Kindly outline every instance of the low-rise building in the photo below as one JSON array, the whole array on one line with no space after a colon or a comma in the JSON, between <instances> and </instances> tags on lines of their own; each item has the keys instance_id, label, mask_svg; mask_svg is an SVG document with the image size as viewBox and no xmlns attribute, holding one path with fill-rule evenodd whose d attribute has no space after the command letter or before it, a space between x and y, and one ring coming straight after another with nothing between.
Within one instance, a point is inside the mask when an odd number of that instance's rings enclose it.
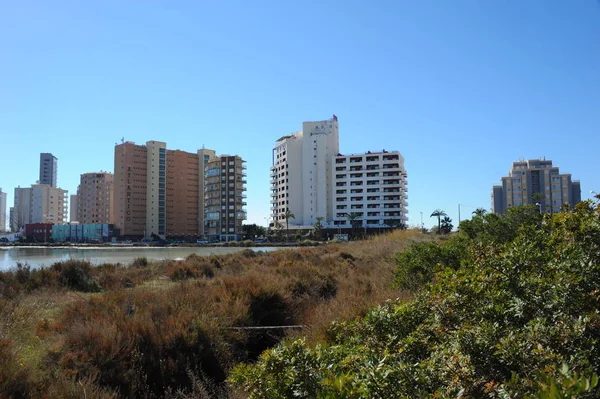
<instances>
[{"instance_id":1,"label":"low-rise building","mask_svg":"<svg viewBox=\"0 0 600 399\"><path fill-rule=\"evenodd\" d=\"M50 242L52 234L52 230L53 224L49 223L32 223L24 225L24 232L25 240L29 242L33 242L44 243Z\"/></svg>"},{"instance_id":2,"label":"low-rise building","mask_svg":"<svg viewBox=\"0 0 600 399\"><path fill-rule=\"evenodd\" d=\"M118 231L115 230L113 224L75 224L61 225L56 225L52 226L52 233L51 237L54 242L71 242L75 243L96 242L107 242L118 235Z\"/></svg>"}]
</instances>

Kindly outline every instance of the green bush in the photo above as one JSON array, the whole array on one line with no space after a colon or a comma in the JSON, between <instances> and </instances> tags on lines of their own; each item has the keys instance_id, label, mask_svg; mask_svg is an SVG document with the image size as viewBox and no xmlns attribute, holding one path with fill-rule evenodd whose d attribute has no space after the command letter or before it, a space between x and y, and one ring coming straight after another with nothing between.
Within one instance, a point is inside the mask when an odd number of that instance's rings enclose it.
<instances>
[{"instance_id":1,"label":"green bush","mask_svg":"<svg viewBox=\"0 0 600 399\"><path fill-rule=\"evenodd\" d=\"M134 267L143 267L148 266L149 263L147 258L145 257L136 257L132 263L133 268Z\"/></svg>"},{"instance_id":2,"label":"green bush","mask_svg":"<svg viewBox=\"0 0 600 399\"><path fill-rule=\"evenodd\" d=\"M64 286L77 291L88 292L98 292L101 288L97 280L94 279L91 273L92 266L88 261L68 260L69 261L59 262L54 264L50 267L59 273L59 282Z\"/></svg>"},{"instance_id":3,"label":"green bush","mask_svg":"<svg viewBox=\"0 0 600 399\"><path fill-rule=\"evenodd\" d=\"M600 209L596 203L584 202L568 213L539 217L528 208L516 209L504 217L484 216L476 227L440 244L420 244L398 258L397 282L401 285L424 287L411 302L391 302L373 309L359 320L333 323L326 343L312 347L302 340L289 341L264 352L256 364L236 366L229 380L252 398L277 397L350 398L460 397L477 398L598 398L597 377L600 373Z\"/></svg>"}]
</instances>

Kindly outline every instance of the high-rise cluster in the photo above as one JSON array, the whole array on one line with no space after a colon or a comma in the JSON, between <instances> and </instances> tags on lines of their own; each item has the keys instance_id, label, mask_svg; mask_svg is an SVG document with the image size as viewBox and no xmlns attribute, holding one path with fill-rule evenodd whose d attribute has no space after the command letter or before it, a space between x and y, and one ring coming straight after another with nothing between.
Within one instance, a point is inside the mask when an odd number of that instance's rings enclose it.
<instances>
[{"instance_id":1,"label":"high-rise cluster","mask_svg":"<svg viewBox=\"0 0 600 399\"><path fill-rule=\"evenodd\" d=\"M572 207L581 201L581 193L580 182L571 180L571 174L561 174L558 167L552 165L552 161L544 159L533 159L514 162L508 176L501 178L501 185L493 186L491 198L492 202L492 209L494 213L504 213L509 207L533 204L538 206L541 212L555 213L560 212L565 203Z\"/></svg>"},{"instance_id":2,"label":"high-rise cluster","mask_svg":"<svg viewBox=\"0 0 600 399\"><path fill-rule=\"evenodd\" d=\"M334 115L332 119L315 122L304 122L302 131L281 137L277 142L272 152L271 182L271 215L272 225L282 224L284 220L291 225L301 227L309 227L320 221L326 227L349 227L358 220L363 227L399 226L407 223L407 177L403 157L396 151L367 152L363 154L343 155L339 153L339 127L338 118ZM290 213L295 217L290 220Z\"/></svg>"},{"instance_id":3,"label":"high-rise cluster","mask_svg":"<svg viewBox=\"0 0 600 399\"><path fill-rule=\"evenodd\" d=\"M17 187L14 191L14 205L10 210L10 223L12 232L22 230L26 224L61 224L66 223L67 219L68 201L67 195L68 191L57 187L57 158L49 153L41 153L40 157L39 176L40 180L29 187Z\"/></svg>"},{"instance_id":4,"label":"high-rise cluster","mask_svg":"<svg viewBox=\"0 0 600 399\"><path fill-rule=\"evenodd\" d=\"M245 217L245 212L240 208L233 208L238 212L236 217L230 219L230 202L235 205L236 200L242 196L245 188L240 179L234 180L243 173L243 160L239 157L222 156L217 157L215 151L202 148L194 153L167 149L165 142L149 141L144 145L137 145L132 142L125 142L115 147L114 208L115 225L120 231L122 237L134 239L143 237L190 236L212 236L211 238L221 240L238 239L241 233L241 222ZM215 186L214 166L217 162L219 166L218 185ZM221 173L221 165L226 166L224 174ZM215 200L221 201L215 210ZM232 182L236 187L230 190ZM215 193L219 194L218 198L213 197Z\"/></svg>"}]
</instances>

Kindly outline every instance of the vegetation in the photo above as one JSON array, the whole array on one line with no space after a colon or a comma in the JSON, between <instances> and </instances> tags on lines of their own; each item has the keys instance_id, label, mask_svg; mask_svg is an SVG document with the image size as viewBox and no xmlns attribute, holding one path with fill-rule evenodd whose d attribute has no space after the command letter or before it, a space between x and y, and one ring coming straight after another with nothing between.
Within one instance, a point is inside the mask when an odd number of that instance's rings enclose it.
<instances>
[{"instance_id":1,"label":"vegetation","mask_svg":"<svg viewBox=\"0 0 600 399\"><path fill-rule=\"evenodd\" d=\"M295 219L295 215L293 214L289 208L286 208L284 215L283 215L285 219L286 223L286 241L289 241L289 220L291 219Z\"/></svg>"},{"instance_id":2,"label":"vegetation","mask_svg":"<svg viewBox=\"0 0 600 399\"><path fill-rule=\"evenodd\" d=\"M441 231L440 229L441 234L450 234L453 228L452 220L449 216L444 216L441 220Z\"/></svg>"},{"instance_id":3,"label":"vegetation","mask_svg":"<svg viewBox=\"0 0 600 399\"><path fill-rule=\"evenodd\" d=\"M438 226L437 233L440 234L442 233L442 229L441 220L442 217L447 216L445 212L446 211L440 210L442 209L437 209L429 216L432 217L437 217L438 221Z\"/></svg>"},{"instance_id":4,"label":"vegetation","mask_svg":"<svg viewBox=\"0 0 600 399\"><path fill-rule=\"evenodd\" d=\"M258 237L265 237L267 234L267 230L264 226L260 226L256 224L246 224L248 225L243 225L244 239L248 240L252 240Z\"/></svg>"},{"instance_id":5,"label":"vegetation","mask_svg":"<svg viewBox=\"0 0 600 399\"><path fill-rule=\"evenodd\" d=\"M323 230L324 226L323 223L324 217L320 216L318 216L317 218L316 216L316 221L313 226L314 231L314 235L317 240L321 240L323 235Z\"/></svg>"},{"instance_id":6,"label":"vegetation","mask_svg":"<svg viewBox=\"0 0 600 399\"><path fill-rule=\"evenodd\" d=\"M398 287L415 291L417 296L412 301L392 300L353 320L338 320L331 325L324 341L315 345L302 338L292 339L264 352L257 363L238 365L229 378L233 384L244 389L251 398L456 398L594 398L599 396L597 385L600 366L600 208L597 202L583 202L571 211L553 215L541 215L534 205L510 209L506 215L478 214L471 220L460 223L460 231L441 243L418 243L397 257L396 283Z\"/></svg>"},{"instance_id":7,"label":"vegetation","mask_svg":"<svg viewBox=\"0 0 600 399\"><path fill-rule=\"evenodd\" d=\"M264 350L277 344L285 337L303 336L307 344L323 341L328 325L335 319L352 319L389 298L408 297L408 293L391 287L395 268L395 253L415 242L432 239L415 231L398 231L366 241L263 253L248 249L229 255L204 257L193 255L181 261L150 262L140 257L130 265L107 264L94 267L87 262L73 261L59 263L47 268L33 270L24 264L9 272L0 272L0 397L135 398L168 397L174 398L243 397L224 383L232 367L239 362L254 362ZM300 331L289 329L245 329L251 327L298 325L306 326Z\"/></svg>"}]
</instances>

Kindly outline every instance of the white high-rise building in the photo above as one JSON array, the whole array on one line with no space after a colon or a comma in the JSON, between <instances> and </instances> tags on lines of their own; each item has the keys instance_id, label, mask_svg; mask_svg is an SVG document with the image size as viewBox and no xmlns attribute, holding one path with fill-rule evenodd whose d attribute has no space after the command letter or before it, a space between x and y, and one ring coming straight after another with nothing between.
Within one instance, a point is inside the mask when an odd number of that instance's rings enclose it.
<instances>
[{"instance_id":1,"label":"white high-rise building","mask_svg":"<svg viewBox=\"0 0 600 399\"><path fill-rule=\"evenodd\" d=\"M402 155L398 151L359 154L346 156L339 154L339 127L336 115L330 120L315 122L303 122L303 131L279 138L273 150L271 173L271 223L285 225L286 210L290 210L294 217L288 221L290 226L308 228L317 223L317 217L324 217L322 223L328 227L351 227L350 218L359 219L363 227L396 227L407 223L407 176Z\"/></svg>"},{"instance_id":2,"label":"white high-rise building","mask_svg":"<svg viewBox=\"0 0 600 399\"><path fill-rule=\"evenodd\" d=\"M360 225L364 227L398 227L407 223L407 175L404 165L404 159L398 151L383 152L368 152L364 154L339 155L335 157L333 176L334 184L331 191L331 197L334 210L333 225L337 227L351 227L351 219L360 220Z\"/></svg>"},{"instance_id":3,"label":"white high-rise building","mask_svg":"<svg viewBox=\"0 0 600 399\"><path fill-rule=\"evenodd\" d=\"M303 131L279 138L272 154L271 181L271 220L285 225L285 215L287 208L296 216L288 221L290 225L301 226L310 226L314 224L319 216L329 220L333 213L328 197L332 183L331 166L334 157L339 151L339 127L337 118L334 114L332 119L315 122L303 122Z\"/></svg>"},{"instance_id":4,"label":"white high-rise building","mask_svg":"<svg viewBox=\"0 0 600 399\"><path fill-rule=\"evenodd\" d=\"M0 233L4 233L6 230L6 213L7 207L6 203L7 199L7 193L4 193L0 187Z\"/></svg>"}]
</instances>

